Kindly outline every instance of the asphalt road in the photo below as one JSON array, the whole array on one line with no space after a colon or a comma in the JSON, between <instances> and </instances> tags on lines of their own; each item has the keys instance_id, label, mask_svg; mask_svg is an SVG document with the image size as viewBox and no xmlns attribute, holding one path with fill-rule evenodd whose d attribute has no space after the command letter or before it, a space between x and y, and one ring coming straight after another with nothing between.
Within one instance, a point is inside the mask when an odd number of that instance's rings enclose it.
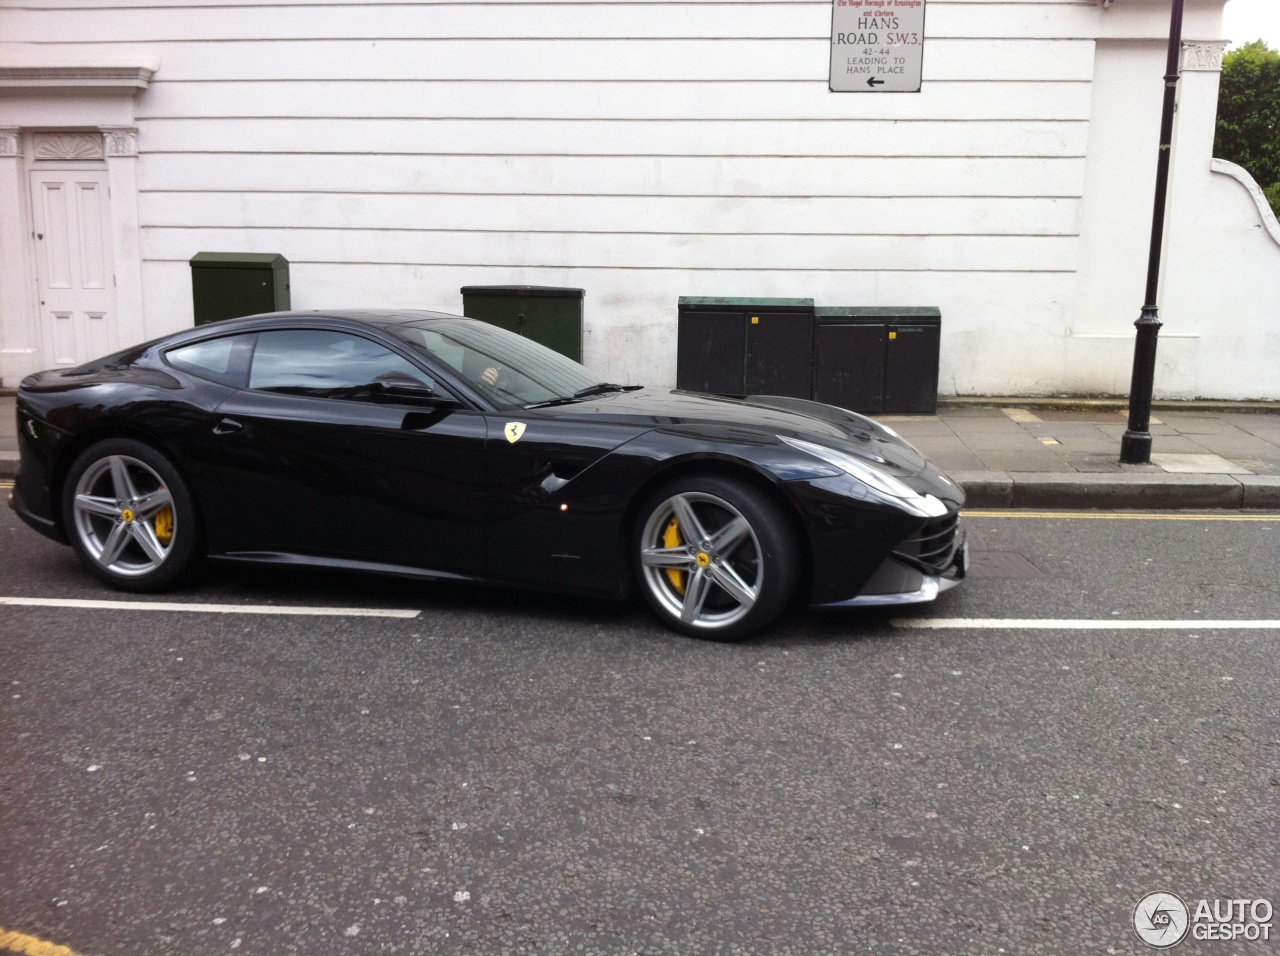
<instances>
[{"instance_id":1,"label":"asphalt road","mask_svg":"<svg viewBox=\"0 0 1280 956\"><path fill-rule=\"evenodd\" d=\"M899 628L893 618L1238 621L1280 619L1280 519L1239 521L1222 514L1188 520L971 516L975 569L963 587L910 612L793 613L767 635L740 646L701 643L664 632L642 607L362 578L217 569L170 601L421 609L412 619L0 606L0 928L70 947L77 954L653 953L796 954L1142 953L1132 914L1143 894L1280 900L1280 629L1019 627ZM99 587L65 549L34 535L6 511L0 515L0 596L121 599ZM1187 938L1174 953L1264 954L1280 942L1207 943Z\"/></svg>"}]
</instances>

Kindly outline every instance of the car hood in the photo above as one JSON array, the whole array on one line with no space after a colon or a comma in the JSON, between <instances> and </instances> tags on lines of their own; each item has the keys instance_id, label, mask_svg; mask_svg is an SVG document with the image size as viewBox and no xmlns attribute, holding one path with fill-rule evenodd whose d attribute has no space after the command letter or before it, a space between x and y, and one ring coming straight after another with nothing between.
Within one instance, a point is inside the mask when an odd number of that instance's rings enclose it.
<instances>
[{"instance_id":1,"label":"car hood","mask_svg":"<svg viewBox=\"0 0 1280 956\"><path fill-rule=\"evenodd\" d=\"M611 393L557 409L558 417L592 421L611 420L626 424L643 425L696 435L701 428L729 426L749 430L772 443L778 435L799 438L847 451L899 475L915 475L926 467L926 461L913 446L873 419L829 405L781 396L751 396L741 400L690 392L646 388L634 391Z\"/></svg>"}]
</instances>

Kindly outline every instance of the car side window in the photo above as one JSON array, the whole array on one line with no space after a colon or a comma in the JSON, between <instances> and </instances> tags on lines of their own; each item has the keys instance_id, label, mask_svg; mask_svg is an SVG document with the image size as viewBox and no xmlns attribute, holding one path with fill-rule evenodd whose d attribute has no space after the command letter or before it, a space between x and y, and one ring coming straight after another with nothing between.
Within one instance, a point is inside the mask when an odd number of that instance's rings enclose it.
<instances>
[{"instance_id":1,"label":"car side window","mask_svg":"<svg viewBox=\"0 0 1280 956\"><path fill-rule=\"evenodd\" d=\"M169 350L164 357L169 364L193 375L236 388L243 388L247 375L248 359L253 347L254 334L241 334L210 339Z\"/></svg>"},{"instance_id":2,"label":"car side window","mask_svg":"<svg viewBox=\"0 0 1280 956\"><path fill-rule=\"evenodd\" d=\"M250 371L249 389L315 397L366 400L371 398L370 387L377 381L404 381L408 378L438 391L438 386L428 375L406 360L383 346L356 335L326 330L279 330L259 333Z\"/></svg>"}]
</instances>

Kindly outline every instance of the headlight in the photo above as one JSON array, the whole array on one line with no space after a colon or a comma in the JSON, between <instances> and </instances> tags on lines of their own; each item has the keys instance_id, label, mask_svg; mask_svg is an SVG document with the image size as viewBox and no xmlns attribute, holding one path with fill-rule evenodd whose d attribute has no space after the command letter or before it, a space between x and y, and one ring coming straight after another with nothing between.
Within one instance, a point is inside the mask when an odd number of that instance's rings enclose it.
<instances>
[{"instance_id":1,"label":"headlight","mask_svg":"<svg viewBox=\"0 0 1280 956\"><path fill-rule=\"evenodd\" d=\"M945 504L932 495L921 495L897 478L883 473L856 456L829 447L790 437L779 435L780 440L796 449L825 461L860 481L869 488L902 504L921 517L938 517L948 513Z\"/></svg>"}]
</instances>

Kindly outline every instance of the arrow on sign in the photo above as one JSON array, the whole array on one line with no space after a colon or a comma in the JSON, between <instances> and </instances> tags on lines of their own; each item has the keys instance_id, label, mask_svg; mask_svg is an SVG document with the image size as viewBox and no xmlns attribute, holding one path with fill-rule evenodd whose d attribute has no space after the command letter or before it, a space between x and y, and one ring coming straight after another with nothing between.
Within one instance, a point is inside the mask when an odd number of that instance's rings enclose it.
<instances>
[{"instance_id":1,"label":"arrow on sign","mask_svg":"<svg viewBox=\"0 0 1280 956\"><path fill-rule=\"evenodd\" d=\"M885 81L877 79L873 77L868 79L867 84L868 86L873 88L877 85L885 85Z\"/></svg>"}]
</instances>

